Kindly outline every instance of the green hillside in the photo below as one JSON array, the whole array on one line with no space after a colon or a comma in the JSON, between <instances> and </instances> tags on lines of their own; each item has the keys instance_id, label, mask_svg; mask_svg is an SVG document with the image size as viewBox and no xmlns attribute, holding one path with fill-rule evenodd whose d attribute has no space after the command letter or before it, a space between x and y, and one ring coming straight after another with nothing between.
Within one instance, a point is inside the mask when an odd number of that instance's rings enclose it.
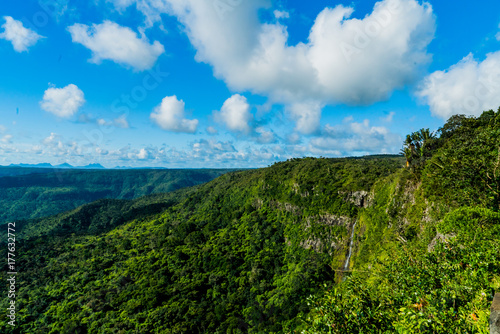
<instances>
[{"instance_id":1,"label":"green hillside","mask_svg":"<svg viewBox=\"0 0 500 334\"><path fill-rule=\"evenodd\" d=\"M196 185L207 182L231 170L78 170L72 170L40 168L21 168L5 167L0 169L0 222L15 221L48 216L74 209L84 204L101 199L133 199L151 194L170 192L182 188Z\"/></svg>"},{"instance_id":2,"label":"green hillside","mask_svg":"<svg viewBox=\"0 0 500 334\"><path fill-rule=\"evenodd\" d=\"M0 332L8 333L487 333L487 315L493 292L500 287L500 152L500 112L488 111L479 118L456 116L449 120L436 136L425 130L410 134L404 144L405 157L383 156L349 159L294 159L263 169L227 173L208 183L168 194L123 201L107 200L96 202L54 217L26 222L23 228L24 237L17 244L17 329L8 326L5 313L0 314ZM4 298L0 307L8 308ZM1 256L7 257L3 245Z\"/></svg>"}]
</instances>

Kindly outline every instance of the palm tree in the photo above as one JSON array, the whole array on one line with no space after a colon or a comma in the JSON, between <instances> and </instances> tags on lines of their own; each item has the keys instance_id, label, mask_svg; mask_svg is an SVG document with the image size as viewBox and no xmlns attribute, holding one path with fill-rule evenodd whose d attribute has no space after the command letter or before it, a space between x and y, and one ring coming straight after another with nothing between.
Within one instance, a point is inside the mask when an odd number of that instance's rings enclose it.
<instances>
[{"instance_id":1,"label":"palm tree","mask_svg":"<svg viewBox=\"0 0 500 334\"><path fill-rule=\"evenodd\" d=\"M422 128L418 133L421 142L419 156L424 157L430 140L435 139L436 137L435 132L430 132L429 128L425 129Z\"/></svg>"},{"instance_id":2,"label":"palm tree","mask_svg":"<svg viewBox=\"0 0 500 334\"><path fill-rule=\"evenodd\" d=\"M428 149L427 144L428 146L430 140L436 138L435 134L428 129L421 129L408 135L404 143L404 147L400 152L405 156L407 161L406 166L409 167L411 163L414 158L418 159L424 157Z\"/></svg>"},{"instance_id":3,"label":"palm tree","mask_svg":"<svg viewBox=\"0 0 500 334\"><path fill-rule=\"evenodd\" d=\"M406 168L409 168L413 157L413 152L411 148L409 147L404 147L401 151L401 153L405 156L406 160Z\"/></svg>"}]
</instances>

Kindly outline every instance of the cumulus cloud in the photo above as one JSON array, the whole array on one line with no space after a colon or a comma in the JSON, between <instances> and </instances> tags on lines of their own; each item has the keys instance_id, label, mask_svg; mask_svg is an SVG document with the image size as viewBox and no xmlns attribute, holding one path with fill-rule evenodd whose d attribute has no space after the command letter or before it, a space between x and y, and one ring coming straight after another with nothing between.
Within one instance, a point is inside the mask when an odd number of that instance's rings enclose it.
<instances>
[{"instance_id":1,"label":"cumulus cloud","mask_svg":"<svg viewBox=\"0 0 500 334\"><path fill-rule=\"evenodd\" d=\"M459 62L448 69L444 71L436 71L424 79L416 94L424 100L429 106L433 115L445 119L456 114L480 115L484 110L495 109L500 105L500 51L488 54L485 60L481 62L478 61L470 54Z\"/></svg>"},{"instance_id":2,"label":"cumulus cloud","mask_svg":"<svg viewBox=\"0 0 500 334\"><path fill-rule=\"evenodd\" d=\"M58 88L52 87L46 90L44 94L43 99L40 103L42 109L55 115L61 118L70 118L78 112L79 108L85 104L84 94L75 84L71 84L63 88Z\"/></svg>"},{"instance_id":3,"label":"cumulus cloud","mask_svg":"<svg viewBox=\"0 0 500 334\"><path fill-rule=\"evenodd\" d=\"M164 130L175 132L194 133L196 132L199 121L196 119L191 120L184 118L185 112L185 105L184 101L180 100L179 101L175 95L165 97L160 105L154 109L150 116L152 120Z\"/></svg>"},{"instance_id":4,"label":"cumulus cloud","mask_svg":"<svg viewBox=\"0 0 500 334\"><path fill-rule=\"evenodd\" d=\"M137 155L137 158L140 160L147 160L152 158L152 153L148 150L144 148L142 148Z\"/></svg>"},{"instance_id":5,"label":"cumulus cloud","mask_svg":"<svg viewBox=\"0 0 500 334\"><path fill-rule=\"evenodd\" d=\"M44 38L44 37L29 29L24 27L22 22L14 19L9 16L4 16L5 22L2 26L4 30L0 35L0 39L4 39L11 42L13 46L15 51L20 52L28 51L29 48L37 43L39 39Z\"/></svg>"},{"instance_id":6,"label":"cumulus cloud","mask_svg":"<svg viewBox=\"0 0 500 334\"><path fill-rule=\"evenodd\" d=\"M400 136L391 132L385 127L371 125L369 120L365 120L360 123L348 119L342 124L334 126L326 125L321 136L310 140L310 149L312 153L319 154L330 154L338 156L342 155L346 156L356 154L358 155L380 153L395 153L399 150L402 140Z\"/></svg>"},{"instance_id":7,"label":"cumulus cloud","mask_svg":"<svg viewBox=\"0 0 500 334\"><path fill-rule=\"evenodd\" d=\"M221 112L215 112L214 115L215 120L219 122L224 123L227 128L231 131L245 134L249 134L253 130L249 124L249 122L254 118L250 112L250 106L246 98L246 97L236 94L225 101L220 111Z\"/></svg>"},{"instance_id":8,"label":"cumulus cloud","mask_svg":"<svg viewBox=\"0 0 500 334\"><path fill-rule=\"evenodd\" d=\"M156 62L158 57L165 52L164 46L156 40L152 45L144 35L139 38L136 33L127 27L123 27L113 22L105 20L102 24L93 24L91 27L83 24L75 24L67 28L71 34L73 42L81 44L92 51L92 57L89 61L98 64L103 60L110 60L127 67L130 67L137 71L143 71L152 68Z\"/></svg>"},{"instance_id":9,"label":"cumulus cloud","mask_svg":"<svg viewBox=\"0 0 500 334\"><path fill-rule=\"evenodd\" d=\"M415 83L431 59L426 49L435 34L435 18L431 7L428 3L421 4L416 0L384 0L377 3L372 13L361 19L351 18L355 9L339 5L333 8L325 8L317 17L311 29L307 43L289 44L287 27L278 21L274 23L260 23L258 11L269 8L270 0L244 1L226 10L222 19L220 10L212 1L198 0L167 0L161 1L145 0L136 3L138 8L146 3L149 10L142 10L149 19L155 19L151 15L152 9L176 16L183 25L192 45L197 49L196 60L212 65L216 77L222 79L233 90L241 92L248 91L269 97L273 102L291 105L313 100L322 105L331 104L367 105L388 98L394 90ZM313 123L310 108L289 107L295 120L300 121L304 118ZM307 114L302 117L298 115L300 108ZM310 132L310 128L306 127L305 131Z\"/></svg>"}]
</instances>

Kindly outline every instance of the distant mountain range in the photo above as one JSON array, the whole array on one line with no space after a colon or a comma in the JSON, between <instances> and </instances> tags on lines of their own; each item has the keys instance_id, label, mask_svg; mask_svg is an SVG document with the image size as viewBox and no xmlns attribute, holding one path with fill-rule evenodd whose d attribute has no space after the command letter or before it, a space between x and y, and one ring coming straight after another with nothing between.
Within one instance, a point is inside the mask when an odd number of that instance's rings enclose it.
<instances>
[{"instance_id":1,"label":"distant mountain range","mask_svg":"<svg viewBox=\"0 0 500 334\"><path fill-rule=\"evenodd\" d=\"M35 168L46 168L67 169L104 169L106 168L99 164L91 164L84 166L80 166L76 167L71 165L67 163L65 163L57 165L53 165L49 163L29 164L24 164L20 163L22 164L11 164L7 167L14 167Z\"/></svg>"}]
</instances>

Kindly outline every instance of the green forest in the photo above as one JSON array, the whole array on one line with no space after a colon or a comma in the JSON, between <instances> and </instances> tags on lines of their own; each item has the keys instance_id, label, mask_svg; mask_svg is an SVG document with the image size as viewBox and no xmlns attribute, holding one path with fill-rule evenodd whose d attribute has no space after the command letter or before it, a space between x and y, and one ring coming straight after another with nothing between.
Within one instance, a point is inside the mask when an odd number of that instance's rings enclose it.
<instances>
[{"instance_id":1,"label":"green forest","mask_svg":"<svg viewBox=\"0 0 500 334\"><path fill-rule=\"evenodd\" d=\"M295 158L260 169L227 172L213 171L206 180L199 176L179 174L176 180L152 177L139 188L132 181L120 192L124 185L113 188L123 176L117 174L101 199L53 216L20 221L16 252L17 256L16 327L9 326L5 311L0 314L0 332L7 333L344 333L488 333L489 309L494 292L500 290L500 111L486 111L479 117L453 116L436 132L423 129L407 135L400 156L372 156L357 158ZM1 183L1 206L5 209L4 194L15 197L16 184L43 188L50 176L17 176ZM68 188L95 185L114 178L87 173L68 175ZM7 258L7 246L2 238L1 257ZM28 197L25 202L36 207L37 201ZM0 309L8 309L5 297L0 303ZM32 210L18 207L17 215Z\"/></svg>"},{"instance_id":2,"label":"green forest","mask_svg":"<svg viewBox=\"0 0 500 334\"><path fill-rule=\"evenodd\" d=\"M77 170L42 168L0 167L0 223L17 220L45 217L73 209L85 204L102 199L133 199L152 194L164 193L207 182L231 170L202 169L198 170L88 170Z\"/></svg>"}]
</instances>

